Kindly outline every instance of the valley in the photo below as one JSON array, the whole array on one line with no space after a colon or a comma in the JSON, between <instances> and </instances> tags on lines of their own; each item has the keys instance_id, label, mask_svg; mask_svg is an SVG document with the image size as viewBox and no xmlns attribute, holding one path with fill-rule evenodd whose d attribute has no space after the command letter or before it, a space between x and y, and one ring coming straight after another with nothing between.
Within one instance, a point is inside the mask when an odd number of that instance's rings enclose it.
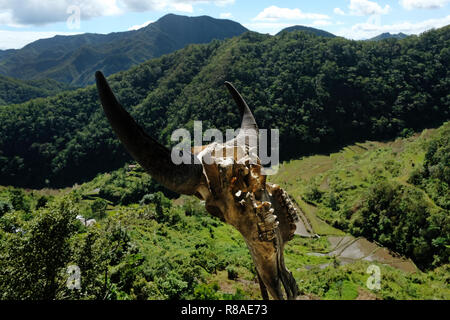
<instances>
[{"instance_id":1,"label":"valley","mask_svg":"<svg viewBox=\"0 0 450 320\"><path fill-rule=\"evenodd\" d=\"M284 247L284 261L299 287L299 300L450 300L450 25L413 35L384 33L366 40L350 40L320 29L295 25L272 35L255 32L232 20L169 14L138 30L105 34L89 33L38 40L18 50L0 51L0 300L247 300L262 299L255 262L241 233L205 209L210 203L167 190L136 164L115 134L102 109L94 79L96 70L103 71L122 105L148 134L169 149L175 144L170 135L182 127L192 134L196 121L202 121L203 130L239 128L243 118L252 120L239 103L237 108L224 83L230 81L245 98L256 120L251 123L261 129L278 129L281 164L277 174L266 178L286 191L283 201L275 199L276 187L266 197L279 206L270 226L285 213L294 238ZM230 189L242 183L231 195L237 198L257 192L246 188L246 181L229 175ZM68 285L74 265L81 272L79 289ZM267 220L257 221L258 236L269 236Z\"/></svg>"},{"instance_id":2,"label":"valley","mask_svg":"<svg viewBox=\"0 0 450 320\"><path fill-rule=\"evenodd\" d=\"M0 210L3 203L9 203L17 210L4 212L0 220L0 253L2 270L20 270L25 267L34 277L33 266L20 266L27 260L16 260L13 255L36 245L46 245L33 235L42 223L43 213L49 210L69 210L65 222L57 221L60 226L73 225L74 230L61 237L69 243L67 260L61 262L61 268L70 261L79 265L87 276L83 283L84 290L79 295L63 290L57 298L98 298L104 295L109 299L261 299L251 259L241 235L231 227L208 215L201 202L192 198L167 194L168 199L161 191L139 167L127 166L118 171L100 175L91 182L60 190L25 190L10 188L0 188ZM448 274L448 245L444 246L440 259L422 269L416 267L412 260L398 255L388 248L393 246L379 238L376 245L367 241L351 228L343 228L338 217L343 208L352 207L365 197L374 182L362 183L374 169L381 170L375 179L388 182L409 180L415 168L423 168L430 144L449 138L449 123L438 129L426 130L419 134L389 142L367 142L349 146L334 154L313 156L283 163L278 175L269 178L286 188L310 222L316 237L302 237L298 235L286 246L286 263L296 279L303 299L449 299ZM367 289L368 268L374 265L381 269L380 290ZM345 190L337 194L337 208L331 211L325 193L333 190L335 175L340 176L339 185ZM3 282L4 297L15 297L14 288L25 288L25 277ZM446 194L436 196L420 186L412 187L426 195L430 206L438 208L433 199L439 203ZM93 227L85 227L75 220L76 213L97 220ZM448 209L439 208L445 212L447 219L440 222L441 237L448 239ZM315 185L324 196L320 201L311 199L311 188ZM54 252L51 246L41 251L43 264ZM393 156L398 164L394 174L388 165ZM38 288L30 289L34 297L44 297ZM404 222L409 219L410 213L404 212L397 218ZM7 251L19 241L26 246ZM10 233L11 228L24 230L24 236L20 236L20 232ZM79 257L79 250L91 253ZM351 183L357 183L356 188L348 188Z\"/></svg>"}]
</instances>

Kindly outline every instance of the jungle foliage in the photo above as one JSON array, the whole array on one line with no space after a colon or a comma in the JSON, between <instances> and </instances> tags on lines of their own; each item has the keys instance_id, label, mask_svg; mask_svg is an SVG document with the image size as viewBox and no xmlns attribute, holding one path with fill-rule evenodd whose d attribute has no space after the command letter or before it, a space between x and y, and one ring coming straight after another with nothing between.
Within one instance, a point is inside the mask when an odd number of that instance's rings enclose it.
<instances>
[{"instance_id":1,"label":"jungle foliage","mask_svg":"<svg viewBox=\"0 0 450 320\"><path fill-rule=\"evenodd\" d=\"M70 190L55 190L27 191L11 187L0 187L0 273L0 299L34 300L51 299L121 300L172 299L200 299L205 300L261 299L252 260L242 236L232 227L207 214L202 202L187 196L172 201L162 193L137 182L147 178L139 167L130 171L127 167L111 174L100 175L92 181ZM327 238L307 239L296 237L285 247L286 263L298 282L301 295L314 299L354 299L362 297L373 299L450 299L448 264L422 272L408 273L378 263L382 273L381 289L371 293L366 287L368 266L374 262L359 262L348 265L341 265L328 256L308 255L312 252L325 253L329 251ZM109 185L118 192L125 186L130 190L125 198L109 198L110 192L102 193ZM88 228L77 219L80 215L87 218L95 217L98 222ZM73 266L79 268L79 278L74 277ZM72 287L74 279L80 279L79 287ZM404 219L400 214L397 221ZM359 190L360 197L365 194Z\"/></svg>"},{"instance_id":2,"label":"jungle foliage","mask_svg":"<svg viewBox=\"0 0 450 320\"><path fill-rule=\"evenodd\" d=\"M2 76L0 74L0 106L5 105L22 103L37 98L41 98L51 96L64 91L74 89L68 85L50 79L40 80L24 81Z\"/></svg>"},{"instance_id":3,"label":"jungle foliage","mask_svg":"<svg viewBox=\"0 0 450 320\"><path fill-rule=\"evenodd\" d=\"M286 164L274 181L286 186L287 190L296 196L299 201L307 202L309 206L302 207L314 209L318 216L335 227L357 236L363 236L413 260L420 269L427 270L450 263L450 224L448 171L450 167L449 154L450 122L437 129L425 131L421 134L387 143L368 142L347 148L339 153L327 157L307 159ZM315 168L310 169L313 164Z\"/></svg>"},{"instance_id":4,"label":"jungle foliage","mask_svg":"<svg viewBox=\"0 0 450 320\"><path fill-rule=\"evenodd\" d=\"M184 127L192 130L193 120L202 120L205 128L217 128L221 130L239 127L239 115L223 85L224 80L233 82L251 106L261 128L279 128L282 159L296 158L303 155L332 150L356 140L393 138L405 132L412 132L441 123L449 118L450 86L449 68L450 26L401 40L391 39L379 42L352 41L341 38L325 38L302 32L286 32L276 37L249 32L227 41L215 41L206 45L191 45L179 51L147 62L128 71L119 73L110 78L112 86L121 101L152 136L167 144L174 129ZM111 171L121 167L130 158L113 134L101 110L95 88L91 86L44 99L38 99L19 105L0 107L0 184L27 187L60 187L90 180L99 173Z\"/></svg>"}]
</instances>

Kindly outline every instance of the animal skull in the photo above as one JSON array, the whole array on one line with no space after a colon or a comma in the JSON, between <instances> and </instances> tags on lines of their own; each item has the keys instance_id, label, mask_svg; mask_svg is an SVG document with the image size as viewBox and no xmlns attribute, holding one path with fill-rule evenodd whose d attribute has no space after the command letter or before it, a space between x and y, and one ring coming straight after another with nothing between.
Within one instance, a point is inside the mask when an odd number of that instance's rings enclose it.
<instances>
[{"instance_id":1,"label":"animal skull","mask_svg":"<svg viewBox=\"0 0 450 320\"><path fill-rule=\"evenodd\" d=\"M102 73L96 72L97 86L104 111L116 134L130 153L154 179L169 189L181 194L194 195L205 201L207 211L227 223L233 226L242 234L248 247L255 265L263 299L269 299L268 292L275 299L284 299L283 286L288 299L295 299L298 294L298 288L294 278L285 266L283 253L285 244L293 238L298 218L296 209L286 192L276 185L267 183L266 176L261 173L262 167L254 149L247 143L251 139L258 139L258 128L252 113L244 100L231 83L225 83L240 110L243 121L239 135L234 139L223 144L214 143L200 148L194 148L190 156L193 164L175 165L171 160L171 152L145 133L142 129L117 101ZM196 157L202 163L193 162Z\"/></svg>"}]
</instances>

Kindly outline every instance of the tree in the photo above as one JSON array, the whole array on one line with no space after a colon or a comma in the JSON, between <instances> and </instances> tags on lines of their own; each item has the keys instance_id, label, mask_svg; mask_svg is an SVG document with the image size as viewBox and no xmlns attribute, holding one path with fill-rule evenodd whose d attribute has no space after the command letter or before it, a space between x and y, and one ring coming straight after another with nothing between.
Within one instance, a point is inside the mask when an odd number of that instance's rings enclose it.
<instances>
[{"instance_id":1,"label":"tree","mask_svg":"<svg viewBox=\"0 0 450 320\"><path fill-rule=\"evenodd\" d=\"M35 212L35 216L32 220L21 225L22 232L7 234L0 244L0 290L2 299L36 299L53 300L65 286L65 273L70 257L70 249L69 240L76 230L76 217L78 213L76 205L70 197L64 197L53 202L46 208L42 208Z\"/></svg>"}]
</instances>

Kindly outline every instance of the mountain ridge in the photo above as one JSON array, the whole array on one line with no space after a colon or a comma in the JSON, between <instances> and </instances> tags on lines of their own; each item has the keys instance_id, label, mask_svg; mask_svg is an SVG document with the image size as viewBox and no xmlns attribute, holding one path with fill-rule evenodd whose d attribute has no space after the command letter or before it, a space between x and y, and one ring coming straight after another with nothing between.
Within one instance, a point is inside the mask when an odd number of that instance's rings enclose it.
<instances>
[{"instance_id":1,"label":"mountain ridge","mask_svg":"<svg viewBox=\"0 0 450 320\"><path fill-rule=\"evenodd\" d=\"M47 78L73 85L84 86L94 82L93 73L100 68L108 75L126 70L149 59L158 57L182 48L189 44L196 44L207 43L215 39L221 40L240 35L248 30L236 22L230 20L216 19L207 16L191 17L169 14L146 27L133 31L117 32L104 35L91 33L69 36L56 36L52 38L38 40L25 46L20 50L0 52L0 74L23 80L31 80Z\"/></svg>"},{"instance_id":2,"label":"mountain ridge","mask_svg":"<svg viewBox=\"0 0 450 320\"><path fill-rule=\"evenodd\" d=\"M409 37L409 36L403 33L391 34L390 32L386 32L372 38L368 39L368 41L377 41L394 38L394 39L398 39L400 40Z\"/></svg>"},{"instance_id":3,"label":"mountain ridge","mask_svg":"<svg viewBox=\"0 0 450 320\"><path fill-rule=\"evenodd\" d=\"M324 30L318 29L316 28L299 25L294 25L296 26L291 26L283 29L275 35L277 36L280 35L285 32L301 31L313 34L317 36L320 36L328 38L334 38L337 36L333 34Z\"/></svg>"}]
</instances>

